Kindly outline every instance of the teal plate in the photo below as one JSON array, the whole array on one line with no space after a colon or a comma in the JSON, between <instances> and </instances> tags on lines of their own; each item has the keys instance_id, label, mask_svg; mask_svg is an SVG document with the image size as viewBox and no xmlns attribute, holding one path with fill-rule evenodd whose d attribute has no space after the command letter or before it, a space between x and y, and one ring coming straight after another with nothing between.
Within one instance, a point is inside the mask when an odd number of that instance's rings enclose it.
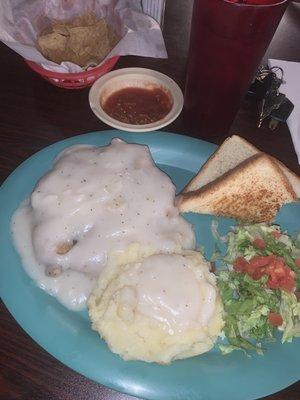
<instances>
[{"instance_id":1,"label":"teal plate","mask_svg":"<svg viewBox=\"0 0 300 400\"><path fill-rule=\"evenodd\" d=\"M216 347L204 355L175 362L169 366L163 366L138 362L125 362L110 351L106 345L90 327L87 312L71 312L58 303L55 299L38 288L22 269L20 259L13 246L9 227L11 216L20 203L33 189L37 181L51 166L56 155L63 149L71 145L82 143L101 145L107 145L113 137L119 137L129 142L147 144L150 148L154 159L161 169L167 172L180 190L215 149L215 145L185 136L160 132L141 134L135 134L116 131L106 131L77 136L57 143L46 148L32 156L17 168L2 185L0 193L1 220L0 239L1 296L10 312L21 326L35 341L56 358L71 368L91 379L116 390L147 399L214 400L246 400L259 398L280 390L298 380L300 375L300 338L288 344L270 343L264 356L253 355L249 358L241 352L235 352L222 357ZM206 255L209 256L214 246L214 241L210 230L212 217L204 215L186 215L187 219L192 222L196 231L198 243L205 246ZM299 229L300 213L300 204L284 206L277 219L283 228L292 233ZM221 231L225 233L234 221L219 218Z\"/></svg>"}]
</instances>

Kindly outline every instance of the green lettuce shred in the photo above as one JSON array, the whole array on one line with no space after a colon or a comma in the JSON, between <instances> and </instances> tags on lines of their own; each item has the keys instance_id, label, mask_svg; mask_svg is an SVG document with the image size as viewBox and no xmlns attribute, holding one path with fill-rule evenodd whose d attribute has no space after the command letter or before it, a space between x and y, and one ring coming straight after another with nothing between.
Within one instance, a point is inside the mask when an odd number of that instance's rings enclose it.
<instances>
[{"instance_id":1,"label":"green lettuce shred","mask_svg":"<svg viewBox=\"0 0 300 400\"><path fill-rule=\"evenodd\" d=\"M277 225L254 224L250 225L239 226L233 231L228 234L228 247L227 252L223 259L226 264L232 264L238 256L242 256L249 260L255 256L263 256L274 255L284 258L285 264L295 272L296 290L300 290L300 268L296 266L295 259L300 257L300 234L294 239L289 236L285 232L281 233L281 237L278 239L271 234L275 230L281 231ZM253 241L257 238L263 239L266 245L265 249L259 249L253 245Z\"/></svg>"},{"instance_id":2,"label":"green lettuce shred","mask_svg":"<svg viewBox=\"0 0 300 400\"><path fill-rule=\"evenodd\" d=\"M280 313L283 319L283 328L282 343L287 342L291 342L293 337L300 337L300 302L298 302L296 297L293 293L289 293L282 291L282 300L280 306Z\"/></svg>"},{"instance_id":3,"label":"green lettuce shred","mask_svg":"<svg viewBox=\"0 0 300 400\"><path fill-rule=\"evenodd\" d=\"M300 336L300 305L294 293L289 293L279 289L274 290L267 288L266 283L269 277L265 276L258 280L253 280L249 275L233 271L233 264L238 256L242 256L249 260L255 256L267 256L273 254L283 258L286 265L295 272L296 288L300 290L300 268L296 266L295 260L300 254L300 234L294 239L282 232L280 238L275 238L272 233L275 230L281 231L277 225L255 224L236 227L227 234L228 244L226 255L222 255L218 245L213 254L214 260L222 260L226 267L220 269L217 279L225 314L225 320L224 333L229 343L219 345L222 354L227 354L235 350L242 350L246 352L253 350L262 355L264 351L261 345L261 340L275 341L274 334L277 329L282 330L282 342L291 341L293 337ZM283 319L283 325L278 328L271 325L268 319L270 313L279 313ZM258 238L263 239L265 243L265 248L259 249L252 242Z\"/></svg>"},{"instance_id":4,"label":"green lettuce shred","mask_svg":"<svg viewBox=\"0 0 300 400\"><path fill-rule=\"evenodd\" d=\"M279 312L280 300L280 296L279 291L272 291L266 290L265 285L267 278L265 276L256 281L247 275L231 271L223 271L219 274L218 283L226 317L224 331L226 337L230 345L246 350L255 350L258 354L262 354L263 350L253 342L266 338L273 339L274 328L268 323L268 316L270 312Z\"/></svg>"}]
</instances>

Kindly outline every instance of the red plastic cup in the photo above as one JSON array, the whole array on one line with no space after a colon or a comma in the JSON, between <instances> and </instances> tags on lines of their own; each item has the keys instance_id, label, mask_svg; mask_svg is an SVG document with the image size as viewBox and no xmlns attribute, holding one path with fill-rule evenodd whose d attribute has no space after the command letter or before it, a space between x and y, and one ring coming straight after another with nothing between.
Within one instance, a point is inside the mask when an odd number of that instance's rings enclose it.
<instances>
[{"instance_id":1,"label":"red plastic cup","mask_svg":"<svg viewBox=\"0 0 300 400\"><path fill-rule=\"evenodd\" d=\"M248 0L249 4L223 0L195 0L194 5L187 70L184 111L186 127L191 134L201 137L209 137L225 135L228 131L264 54L287 6L288 0L277 2L270 0Z\"/></svg>"}]
</instances>

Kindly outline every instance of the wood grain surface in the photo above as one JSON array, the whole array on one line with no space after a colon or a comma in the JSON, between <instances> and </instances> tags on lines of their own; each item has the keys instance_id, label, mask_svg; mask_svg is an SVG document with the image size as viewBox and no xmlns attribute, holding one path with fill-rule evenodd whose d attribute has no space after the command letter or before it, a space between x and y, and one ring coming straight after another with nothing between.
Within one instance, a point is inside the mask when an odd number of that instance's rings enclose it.
<instances>
[{"instance_id":1,"label":"wood grain surface","mask_svg":"<svg viewBox=\"0 0 300 400\"><path fill-rule=\"evenodd\" d=\"M17 166L29 156L50 144L77 134L109 128L99 121L90 110L88 102L88 89L73 91L57 88L42 79L25 65L22 58L0 43L0 182L2 182ZM56 360L33 341L21 328L1 302L0 335L0 400L99 400L105 399L118 400L133 399L133 397L121 394L91 381L76 373ZM136 57L122 57L115 68L134 66L153 68L169 75L184 87L185 66L187 54L192 1L169 0L166 7L164 35L169 56L168 60L160 60ZM231 133L237 133L246 138L259 148L277 157L298 174L300 170L289 132L284 124L272 133L266 126L260 129L256 128L257 105L245 100L231 128ZM300 4L291 3L278 29L265 57L296 61L300 61ZM265 398L269 400L300 400L300 382ZM182 116L165 129L168 131L189 134L185 129L182 118ZM214 138L214 143L221 143L225 137Z\"/></svg>"}]
</instances>

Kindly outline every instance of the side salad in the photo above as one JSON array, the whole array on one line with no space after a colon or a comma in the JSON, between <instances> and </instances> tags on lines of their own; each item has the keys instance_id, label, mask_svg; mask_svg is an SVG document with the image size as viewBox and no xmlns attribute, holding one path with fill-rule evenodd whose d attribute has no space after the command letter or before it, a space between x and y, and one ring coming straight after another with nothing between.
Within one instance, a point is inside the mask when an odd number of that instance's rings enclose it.
<instances>
[{"instance_id":1,"label":"side salad","mask_svg":"<svg viewBox=\"0 0 300 400\"><path fill-rule=\"evenodd\" d=\"M226 253L223 257L218 249L214 254L212 261L221 260L222 266L217 273L218 284L225 311L225 321L224 332L229 344L220 346L222 353L226 354L234 350L255 350L259 355L263 353L261 340L274 340L274 334L277 329L282 333L281 342L291 341L294 336L300 336L300 235L296 238L291 237L285 232L281 232L279 225L255 224L253 225L238 226L226 236L228 245Z\"/></svg>"}]
</instances>

